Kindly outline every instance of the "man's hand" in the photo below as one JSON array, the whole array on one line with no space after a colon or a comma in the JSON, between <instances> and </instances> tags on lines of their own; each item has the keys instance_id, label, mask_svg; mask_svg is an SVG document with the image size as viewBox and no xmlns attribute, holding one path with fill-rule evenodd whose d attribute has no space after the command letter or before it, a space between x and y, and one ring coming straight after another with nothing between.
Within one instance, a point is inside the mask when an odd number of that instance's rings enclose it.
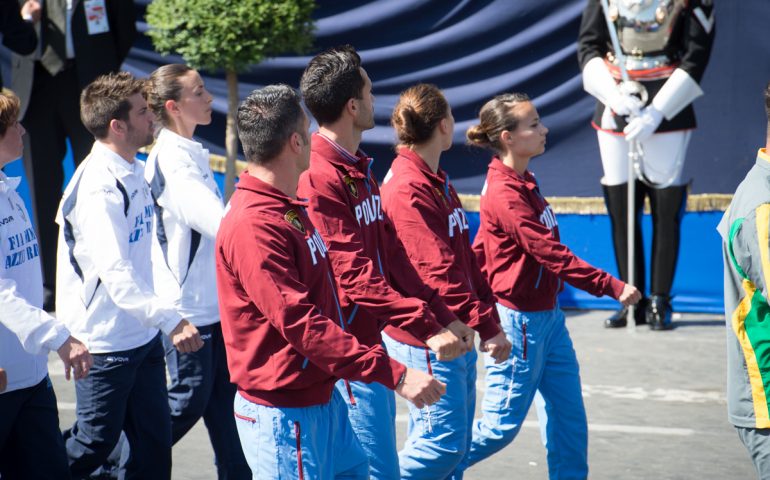
<instances>
[{"instance_id":1,"label":"man's hand","mask_svg":"<svg viewBox=\"0 0 770 480\"><path fill-rule=\"evenodd\" d=\"M628 142L635 141L643 142L652 136L663 120L663 114L651 105L642 110L640 115L632 119L624 129L625 138Z\"/></svg>"},{"instance_id":2,"label":"man's hand","mask_svg":"<svg viewBox=\"0 0 770 480\"><path fill-rule=\"evenodd\" d=\"M611 96L607 106L617 115L623 117L627 117L631 115L638 116L644 105L638 97L631 94L620 93L613 96Z\"/></svg>"},{"instance_id":3,"label":"man's hand","mask_svg":"<svg viewBox=\"0 0 770 480\"><path fill-rule=\"evenodd\" d=\"M454 359L464 353L464 344L460 338L447 328L444 328L435 335L426 340L426 345L436 354L438 361L449 361Z\"/></svg>"},{"instance_id":4,"label":"man's hand","mask_svg":"<svg viewBox=\"0 0 770 480\"><path fill-rule=\"evenodd\" d=\"M396 393L412 403L419 409L436 403L446 391L446 385L428 374L415 369L407 368L404 379L396 388Z\"/></svg>"},{"instance_id":5,"label":"man's hand","mask_svg":"<svg viewBox=\"0 0 770 480\"><path fill-rule=\"evenodd\" d=\"M27 0L23 5L21 9L21 16L26 20L30 20L34 23L39 22L41 18L42 10L41 6L39 2L35 0Z\"/></svg>"},{"instance_id":6,"label":"man's hand","mask_svg":"<svg viewBox=\"0 0 770 480\"><path fill-rule=\"evenodd\" d=\"M623 290L620 295L618 299L621 303L625 306L633 305L639 302L641 298L641 294L638 289L634 286L629 284L624 284Z\"/></svg>"},{"instance_id":7,"label":"man's hand","mask_svg":"<svg viewBox=\"0 0 770 480\"><path fill-rule=\"evenodd\" d=\"M170 334L169 336L173 344L178 351L182 353L191 353L196 351L203 347L204 344L196 327L185 319L182 319Z\"/></svg>"},{"instance_id":8,"label":"man's hand","mask_svg":"<svg viewBox=\"0 0 770 480\"><path fill-rule=\"evenodd\" d=\"M74 372L74 379L78 380L86 377L90 369L93 365L93 359L90 353L84 344L70 335L67 339L57 351L58 354L64 364L65 374L65 379L70 380L70 371Z\"/></svg>"},{"instance_id":9,"label":"man's hand","mask_svg":"<svg viewBox=\"0 0 770 480\"><path fill-rule=\"evenodd\" d=\"M464 347L465 349L463 353L471 352L474 348L474 339L475 331L459 320L455 320L446 327L459 338L463 341Z\"/></svg>"},{"instance_id":10,"label":"man's hand","mask_svg":"<svg viewBox=\"0 0 770 480\"><path fill-rule=\"evenodd\" d=\"M0 393L2 393L7 387L7 375L4 369L0 368Z\"/></svg>"},{"instance_id":11,"label":"man's hand","mask_svg":"<svg viewBox=\"0 0 770 480\"><path fill-rule=\"evenodd\" d=\"M494 359L496 364L500 364L510 357L512 346L511 342L508 341L504 333L502 331L487 341L481 343L480 348L483 351L490 354L490 356Z\"/></svg>"}]
</instances>

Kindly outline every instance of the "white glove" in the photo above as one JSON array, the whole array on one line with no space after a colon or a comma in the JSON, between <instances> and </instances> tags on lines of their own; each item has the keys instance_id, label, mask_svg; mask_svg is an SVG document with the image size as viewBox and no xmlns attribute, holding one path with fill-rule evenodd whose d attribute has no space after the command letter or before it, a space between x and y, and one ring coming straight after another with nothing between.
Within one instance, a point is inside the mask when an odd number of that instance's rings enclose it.
<instances>
[{"instance_id":1,"label":"white glove","mask_svg":"<svg viewBox=\"0 0 770 480\"><path fill-rule=\"evenodd\" d=\"M613 78L601 57L593 57L583 68L582 76L585 91L593 96L616 114L620 116L638 115L639 112L644 105L638 97L625 90L623 84L618 84Z\"/></svg>"},{"instance_id":2,"label":"white glove","mask_svg":"<svg viewBox=\"0 0 770 480\"><path fill-rule=\"evenodd\" d=\"M656 109L654 106L650 105L643 110L640 115L632 119L624 129L625 138L627 142L636 141L641 142L651 137L663 120L663 113Z\"/></svg>"},{"instance_id":3,"label":"white glove","mask_svg":"<svg viewBox=\"0 0 770 480\"><path fill-rule=\"evenodd\" d=\"M620 94L609 96L607 105L617 116L627 117L631 115L638 116L644 105L638 97L634 95L620 93Z\"/></svg>"}]
</instances>

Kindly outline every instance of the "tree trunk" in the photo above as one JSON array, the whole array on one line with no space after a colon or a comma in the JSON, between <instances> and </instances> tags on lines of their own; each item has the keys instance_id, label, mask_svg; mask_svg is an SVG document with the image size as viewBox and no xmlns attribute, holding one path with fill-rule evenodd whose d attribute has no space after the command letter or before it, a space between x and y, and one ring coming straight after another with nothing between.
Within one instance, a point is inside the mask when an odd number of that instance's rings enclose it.
<instances>
[{"instance_id":1,"label":"tree trunk","mask_svg":"<svg viewBox=\"0 0 770 480\"><path fill-rule=\"evenodd\" d=\"M225 202L229 201L235 187L235 164L238 152L238 144L236 126L236 117L238 101L238 80L236 70L226 70L226 79L228 87L228 105L225 142L226 148L225 200Z\"/></svg>"}]
</instances>

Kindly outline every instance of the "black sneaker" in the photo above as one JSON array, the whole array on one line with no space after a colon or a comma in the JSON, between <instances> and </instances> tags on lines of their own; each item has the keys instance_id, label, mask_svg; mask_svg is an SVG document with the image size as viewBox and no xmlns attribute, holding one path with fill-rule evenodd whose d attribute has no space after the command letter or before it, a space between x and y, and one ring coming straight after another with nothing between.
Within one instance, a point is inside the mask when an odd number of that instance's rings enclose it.
<instances>
[{"instance_id":1,"label":"black sneaker","mask_svg":"<svg viewBox=\"0 0 770 480\"><path fill-rule=\"evenodd\" d=\"M611 317L605 319L604 326L606 328L622 328L627 326L628 307L624 306L620 310L616 311ZM635 319L635 323L637 326L647 323L645 318L647 299L643 298L635 307L634 315Z\"/></svg>"},{"instance_id":2,"label":"black sneaker","mask_svg":"<svg viewBox=\"0 0 770 480\"><path fill-rule=\"evenodd\" d=\"M652 295L646 309L646 314L647 322L652 330L669 330L673 328L672 317L672 309L669 296L663 295Z\"/></svg>"}]
</instances>

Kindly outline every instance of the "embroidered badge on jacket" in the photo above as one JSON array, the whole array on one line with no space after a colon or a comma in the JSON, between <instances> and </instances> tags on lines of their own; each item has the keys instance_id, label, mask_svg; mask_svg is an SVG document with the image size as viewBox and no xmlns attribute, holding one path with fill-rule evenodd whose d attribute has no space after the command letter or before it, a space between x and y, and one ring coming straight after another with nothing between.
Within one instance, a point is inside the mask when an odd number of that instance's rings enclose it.
<instances>
[{"instance_id":1,"label":"embroidered badge on jacket","mask_svg":"<svg viewBox=\"0 0 770 480\"><path fill-rule=\"evenodd\" d=\"M352 195L356 198L358 198L358 190L354 179L347 175L343 178L344 183L348 186L348 187Z\"/></svg>"},{"instance_id":2,"label":"embroidered badge on jacket","mask_svg":"<svg viewBox=\"0 0 770 480\"><path fill-rule=\"evenodd\" d=\"M292 226L299 231L304 234L305 232L305 228L300 219L298 213L294 210L290 210L286 212L284 217L287 222Z\"/></svg>"}]
</instances>

